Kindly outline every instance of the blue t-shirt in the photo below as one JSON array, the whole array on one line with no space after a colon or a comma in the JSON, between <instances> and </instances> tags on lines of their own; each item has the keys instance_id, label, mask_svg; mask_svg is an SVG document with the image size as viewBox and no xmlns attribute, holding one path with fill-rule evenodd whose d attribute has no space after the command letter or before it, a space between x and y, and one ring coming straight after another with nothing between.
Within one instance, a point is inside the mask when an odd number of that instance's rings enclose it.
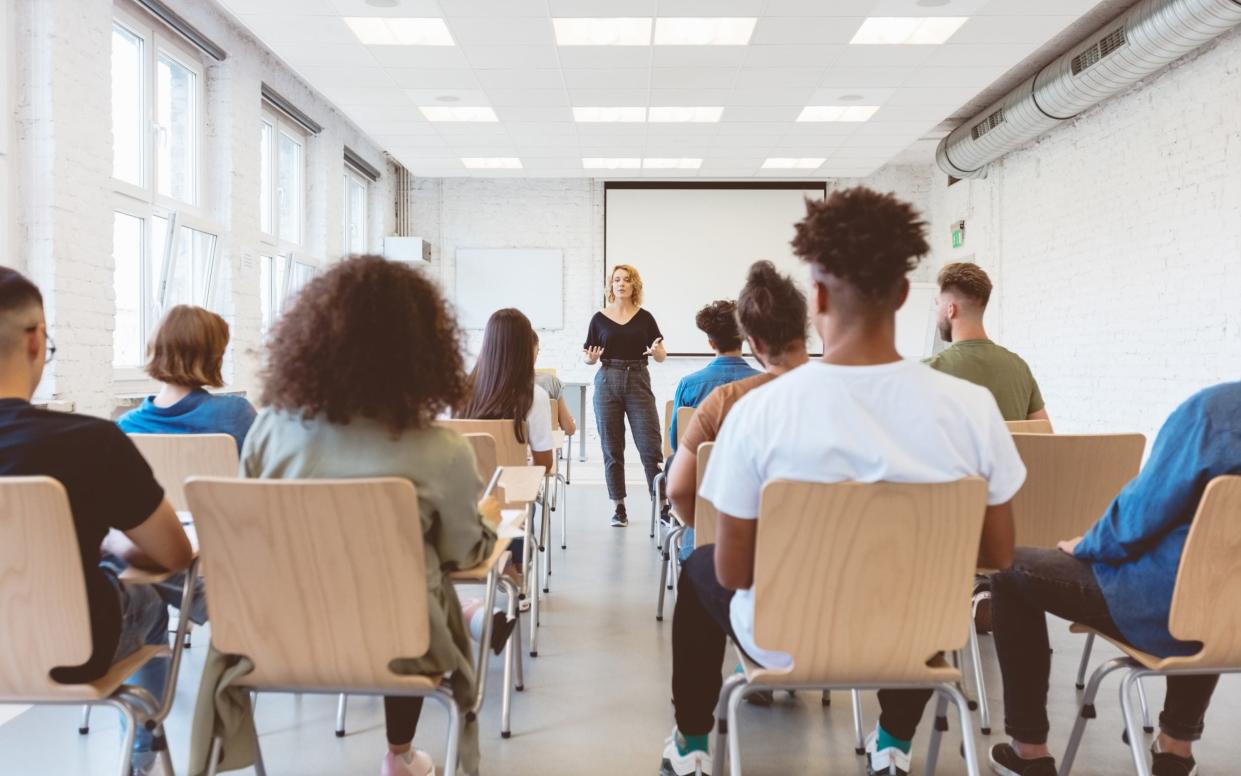
<instances>
[{"instance_id":1,"label":"blue t-shirt","mask_svg":"<svg viewBox=\"0 0 1241 776\"><path fill-rule=\"evenodd\" d=\"M1174 586L1188 531L1207 483L1216 476L1241 473L1241 381L1213 386L1197 393L1175 409L1159 431L1148 462L1136 478L1126 486L1078 544L1074 556L1090 562L1107 602L1109 611L1124 638L1140 650L1159 657L1194 654L1200 645L1179 640L1170 635L1168 623Z\"/></svg>"},{"instance_id":2,"label":"blue t-shirt","mask_svg":"<svg viewBox=\"0 0 1241 776\"><path fill-rule=\"evenodd\" d=\"M155 405L151 396L147 397L140 406L130 411L118 419L117 423L125 433L152 434L192 434L225 433L233 436L240 451L248 431L256 416L256 412L250 403L242 396L214 395L200 388L195 390L170 407L162 408Z\"/></svg>"},{"instance_id":3,"label":"blue t-shirt","mask_svg":"<svg viewBox=\"0 0 1241 776\"><path fill-rule=\"evenodd\" d=\"M681 407L698 407L715 388L760 373L740 356L717 356L705 367L682 378L679 382L674 394L673 405L673 415L670 427L670 443L674 452L677 447L677 439L676 410Z\"/></svg>"}]
</instances>

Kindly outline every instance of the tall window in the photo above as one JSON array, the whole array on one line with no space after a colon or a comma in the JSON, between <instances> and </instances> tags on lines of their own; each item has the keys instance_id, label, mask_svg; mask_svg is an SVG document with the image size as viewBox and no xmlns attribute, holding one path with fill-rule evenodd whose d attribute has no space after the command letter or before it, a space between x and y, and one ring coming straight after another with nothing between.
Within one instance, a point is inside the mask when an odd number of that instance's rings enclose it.
<instances>
[{"instance_id":1,"label":"tall window","mask_svg":"<svg viewBox=\"0 0 1241 776\"><path fill-rule=\"evenodd\" d=\"M113 23L111 55L114 240L116 319L113 363L126 377L135 376L144 359L146 345L165 308L181 303L213 305L219 228L200 208L202 110L204 69L197 55L155 21L138 12L118 11Z\"/></svg>"},{"instance_id":2,"label":"tall window","mask_svg":"<svg viewBox=\"0 0 1241 776\"><path fill-rule=\"evenodd\" d=\"M349 254L365 253L367 246L367 207L368 183L366 179L346 167L344 175L344 211L343 216L345 252Z\"/></svg>"},{"instance_id":3,"label":"tall window","mask_svg":"<svg viewBox=\"0 0 1241 776\"><path fill-rule=\"evenodd\" d=\"M287 300L294 296L319 268L320 261L310 256L305 247L306 158L307 134L279 113L264 110L260 130L260 291L263 327L265 332L282 312Z\"/></svg>"}]
</instances>

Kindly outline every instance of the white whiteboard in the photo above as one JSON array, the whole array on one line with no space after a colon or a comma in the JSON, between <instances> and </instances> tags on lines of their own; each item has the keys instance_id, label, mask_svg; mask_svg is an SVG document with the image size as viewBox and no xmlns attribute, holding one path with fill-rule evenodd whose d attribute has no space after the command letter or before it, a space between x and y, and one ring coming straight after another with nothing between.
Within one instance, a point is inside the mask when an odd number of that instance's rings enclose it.
<instances>
[{"instance_id":1,"label":"white whiteboard","mask_svg":"<svg viewBox=\"0 0 1241 776\"><path fill-rule=\"evenodd\" d=\"M496 248L458 248L456 252L456 303L458 318L464 329L481 330L495 310L511 307L521 310L530 320L535 329L550 330L563 328L563 254L560 249Z\"/></svg>"},{"instance_id":2,"label":"white whiteboard","mask_svg":"<svg viewBox=\"0 0 1241 776\"><path fill-rule=\"evenodd\" d=\"M794 235L794 225L805 216L805 198L822 199L823 189L776 189L608 188L606 192L606 252L608 268L619 263L633 264L640 272L644 286L643 306L655 316L670 354L695 355L710 354L706 336L694 325L695 312L715 299L736 299L751 263L767 258L809 292L810 268L793 254L789 243ZM897 348L906 358L930 357L934 331L933 312L934 284L912 284L908 300L897 315ZM811 331L809 346L812 352L822 351L818 336Z\"/></svg>"}]
</instances>

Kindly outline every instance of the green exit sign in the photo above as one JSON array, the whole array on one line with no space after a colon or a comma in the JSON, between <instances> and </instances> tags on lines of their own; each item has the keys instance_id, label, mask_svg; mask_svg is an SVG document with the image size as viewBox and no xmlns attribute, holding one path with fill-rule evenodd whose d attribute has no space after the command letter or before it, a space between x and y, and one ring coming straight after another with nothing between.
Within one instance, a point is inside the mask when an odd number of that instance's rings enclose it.
<instances>
[{"instance_id":1,"label":"green exit sign","mask_svg":"<svg viewBox=\"0 0 1241 776\"><path fill-rule=\"evenodd\" d=\"M965 222L963 220L953 223L951 229L952 248L959 248L963 246L965 231Z\"/></svg>"}]
</instances>

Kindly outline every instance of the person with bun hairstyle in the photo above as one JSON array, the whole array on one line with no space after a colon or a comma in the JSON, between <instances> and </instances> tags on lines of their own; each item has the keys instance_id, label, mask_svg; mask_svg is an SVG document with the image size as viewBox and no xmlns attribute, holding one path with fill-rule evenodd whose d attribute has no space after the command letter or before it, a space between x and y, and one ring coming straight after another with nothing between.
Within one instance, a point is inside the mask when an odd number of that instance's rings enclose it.
<instances>
[{"instance_id":1,"label":"person with bun hairstyle","mask_svg":"<svg viewBox=\"0 0 1241 776\"><path fill-rule=\"evenodd\" d=\"M924 222L910 205L890 195L859 187L834 191L824 201L806 201L806 217L795 226L792 250L811 267L810 309L824 348L824 355L743 396L726 416L716 441L712 461L698 492L719 510L716 544L695 549L680 573L673 625L673 693L676 726L662 753L661 774L672 776L711 772L707 745L722 682L720 668L728 635L751 660L777 671L791 666L791 656L755 642L754 566L762 488L769 481L947 483L974 476L987 480L987 508L979 548L978 566L1004 569L1012 562L1014 531L1010 500L1024 482L1025 469L993 398L986 389L901 358L896 347L896 314L909 293L908 274L928 251ZM881 718L866 742L868 773L909 776L912 738L932 692L928 690L880 690ZM905 614L899 601L875 600L876 616L898 622ZM903 569L895 562L888 571L899 582ZM801 606L820 598L810 590Z\"/></svg>"},{"instance_id":2,"label":"person with bun hairstyle","mask_svg":"<svg viewBox=\"0 0 1241 776\"><path fill-rule=\"evenodd\" d=\"M641 306L643 285L638 271L630 265L618 264L609 275L605 308L592 317L583 350L584 362L592 365L601 361L602 367L595 376L594 411L603 452L605 478L610 499L614 502L613 527L628 526L625 503L626 491L624 461L626 416L639 451L647 482L647 491L654 499L653 484L655 476L661 472L662 446L659 417L647 367L647 356L662 363L667 357L658 325L652 314Z\"/></svg>"},{"instance_id":3,"label":"person with bun hairstyle","mask_svg":"<svg viewBox=\"0 0 1241 776\"><path fill-rule=\"evenodd\" d=\"M771 261L759 261L750 267L746 283L733 307L735 317L755 357L767 370L714 388L699 405L684 433L677 452L669 466L668 495L679 516L688 526L682 538L681 560L687 559L694 548L694 516L697 481L697 452L700 445L715 440L727 414L743 396L808 361L806 342L808 318L806 297L789 277L780 274Z\"/></svg>"}]
</instances>

